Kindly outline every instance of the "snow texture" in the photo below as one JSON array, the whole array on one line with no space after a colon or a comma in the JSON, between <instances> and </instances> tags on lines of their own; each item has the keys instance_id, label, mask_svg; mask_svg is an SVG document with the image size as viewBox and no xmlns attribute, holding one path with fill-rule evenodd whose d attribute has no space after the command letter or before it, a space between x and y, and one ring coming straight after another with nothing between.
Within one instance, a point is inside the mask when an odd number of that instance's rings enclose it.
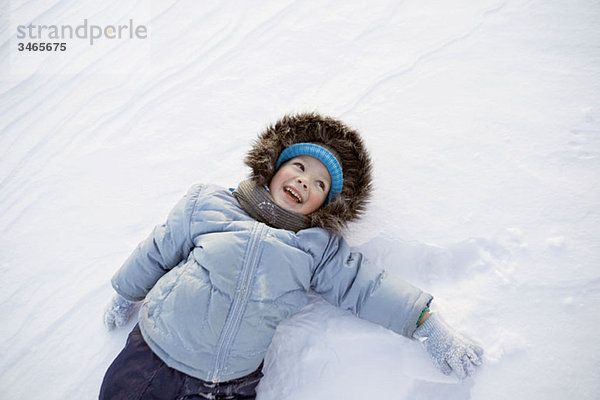
<instances>
[{"instance_id":1,"label":"snow texture","mask_svg":"<svg viewBox=\"0 0 600 400\"><path fill-rule=\"evenodd\" d=\"M361 131L374 159L376 191L367 216L353 227L348 239L383 267L435 295L434 308L452 326L485 347L484 365L462 383L438 373L418 342L405 339L314 298L306 308L280 326L265 361L265 376L258 389L258 400L399 398L403 399L600 399L600 312L600 3L591 0L371 1L144 1L4 0L0 22L0 399L94 399L107 366L120 350L133 323L110 332L102 325L103 310L111 295L110 276L195 181L234 187L249 174L241 159L258 132L287 112L316 111L337 117ZM147 38L45 40L67 43L67 51L36 52L18 51L18 26L82 25L85 19L89 25L145 25Z\"/></svg>"}]
</instances>

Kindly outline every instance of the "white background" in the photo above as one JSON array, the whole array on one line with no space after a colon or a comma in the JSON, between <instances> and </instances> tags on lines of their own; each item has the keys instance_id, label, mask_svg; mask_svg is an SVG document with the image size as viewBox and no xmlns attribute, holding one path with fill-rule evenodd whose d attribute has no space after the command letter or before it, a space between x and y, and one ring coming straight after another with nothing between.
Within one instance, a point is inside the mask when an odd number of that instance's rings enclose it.
<instances>
[{"instance_id":1,"label":"white background","mask_svg":"<svg viewBox=\"0 0 600 400\"><path fill-rule=\"evenodd\" d=\"M1 2L0 39L0 399L94 399L105 370L122 347L131 326L108 333L102 325L103 308L111 294L110 277L138 243L158 224L193 182L208 182L233 187L250 173L241 160L255 136L285 113L316 111L337 117L361 132L374 160L376 189L368 215L352 228L348 239L384 268L435 295L435 308L454 328L478 341L486 349L485 364L473 377L459 384L435 371L419 344L355 318L316 299L299 314L281 325L268 354L258 399L596 399L600 397L600 271L600 4L596 1L260 1L112 1L40 0ZM80 25L84 19L95 25L145 24L149 38L99 41L92 46L84 39L67 39L67 52L45 53L18 52L17 25Z\"/></svg>"}]
</instances>

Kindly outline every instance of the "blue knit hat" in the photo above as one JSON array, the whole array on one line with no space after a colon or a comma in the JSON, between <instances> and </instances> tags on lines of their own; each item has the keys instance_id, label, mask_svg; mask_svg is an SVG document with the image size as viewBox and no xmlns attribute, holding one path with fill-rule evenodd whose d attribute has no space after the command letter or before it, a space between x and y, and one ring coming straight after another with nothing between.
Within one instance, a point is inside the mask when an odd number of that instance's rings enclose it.
<instances>
[{"instance_id":1,"label":"blue knit hat","mask_svg":"<svg viewBox=\"0 0 600 400\"><path fill-rule=\"evenodd\" d=\"M321 144L311 143L296 143L283 150L279 156L275 167L276 171L281 165L281 164L295 157L303 155L311 156L321 161L325 166L327 168L331 178L331 187L327 198L325 204L329 203L335 196L341 193L343 185L343 174L341 165L333 151Z\"/></svg>"}]
</instances>

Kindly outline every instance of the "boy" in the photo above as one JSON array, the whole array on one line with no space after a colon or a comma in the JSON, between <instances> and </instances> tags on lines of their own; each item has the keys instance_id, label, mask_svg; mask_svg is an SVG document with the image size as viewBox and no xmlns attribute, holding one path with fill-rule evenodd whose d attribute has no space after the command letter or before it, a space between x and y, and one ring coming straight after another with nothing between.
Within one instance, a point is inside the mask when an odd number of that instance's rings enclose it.
<instances>
[{"instance_id":1,"label":"boy","mask_svg":"<svg viewBox=\"0 0 600 400\"><path fill-rule=\"evenodd\" d=\"M156 227L150 236L142 242L113 277L112 284L116 292L105 311L105 323L109 328L125 325L140 299L139 322L129 336L126 346L109 367L101 388L100 399L172 399L179 398L252 399L261 376L262 361L278 324L306 304L308 291L313 290L333 304L350 310L360 317L422 342L438 367L447 375L454 371L461 379L472 373L474 366L481 363L482 350L448 328L438 316L428 311L432 296L378 269L357 253L351 251L341 235L347 224L362 215L371 191L371 161L358 134L339 121L316 114L301 114L285 117L261 134L245 160L253 172L251 179L243 182L232 192L215 186L195 185L171 212L165 224Z\"/></svg>"}]
</instances>

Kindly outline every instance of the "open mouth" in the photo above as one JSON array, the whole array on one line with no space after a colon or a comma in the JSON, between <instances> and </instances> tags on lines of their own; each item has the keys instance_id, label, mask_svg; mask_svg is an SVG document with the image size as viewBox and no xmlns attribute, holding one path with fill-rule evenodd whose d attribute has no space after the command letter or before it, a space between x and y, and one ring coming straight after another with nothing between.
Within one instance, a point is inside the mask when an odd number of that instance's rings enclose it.
<instances>
[{"instance_id":1,"label":"open mouth","mask_svg":"<svg viewBox=\"0 0 600 400\"><path fill-rule=\"evenodd\" d=\"M302 198L298 192L292 187L291 187L288 186L284 187L284 192L285 192L293 199L298 203L302 203Z\"/></svg>"}]
</instances>

